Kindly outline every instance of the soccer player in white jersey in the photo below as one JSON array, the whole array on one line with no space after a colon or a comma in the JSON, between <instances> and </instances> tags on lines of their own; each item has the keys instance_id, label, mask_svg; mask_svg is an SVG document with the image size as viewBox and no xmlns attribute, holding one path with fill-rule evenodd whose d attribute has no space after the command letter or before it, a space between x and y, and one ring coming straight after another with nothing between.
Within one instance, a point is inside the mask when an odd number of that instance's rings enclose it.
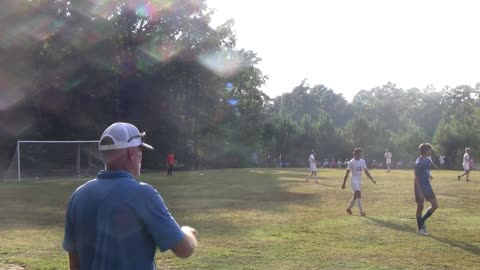
<instances>
[{"instance_id":1,"label":"soccer player in white jersey","mask_svg":"<svg viewBox=\"0 0 480 270\"><path fill-rule=\"evenodd\" d=\"M431 155L427 156L426 158L430 160L431 165L435 168L438 169L438 167L433 161ZM433 180L432 172L430 169L429 176L430 180Z\"/></svg>"},{"instance_id":2,"label":"soccer player in white jersey","mask_svg":"<svg viewBox=\"0 0 480 270\"><path fill-rule=\"evenodd\" d=\"M351 188L354 193L352 198L346 211L350 216L352 213L352 209L356 202L359 208L361 216L367 216L363 209L361 197L361 189L362 171L364 171L368 178L375 184L377 183L370 174L367 168L366 164L364 160L359 157L361 157L362 149L358 148L355 148L353 154L354 158L349 161L347 167L346 173L341 188L345 190L345 183L351 170L352 173L351 180Z\"/></svg>"},{"instance_id":3,"label":"soccer player in white jersey","mask_svg":"<svg viewBox=\"0 0 480 270\"><path fill-rule=\"evenodd\" d=\"M387 149L385 149L385 153L384 155L387 168L387 172L390 172L391 170L392 153Z\"/></svg>"},{"instance_id":4,"label":"soccer player in white jersey","mask_svg":"<svg viewBox=\"0 0 480 270\"><path fill-rule=\"evenodd\" d=\"M470 181L469 178L470 166L470 162L471 158L470 157L470 153L471 149L469 148L465 148L465 153L463 157L463 164L462 164L464 169L464 173L460 175L457 176L457 178L459 181L462 176L466 176L466 181Z\"/></svg>"},{"instance_id":5,"label":"soccer player in white jersey","mask_svg":"<svg viewBox=\"0 0 480 270\"><path fill-rule=\"evenodd\" d=\"M315 152L316 151L312 150L311 154L308 159L310 168L310 172L311 172L305 180L305 183L308 183L310 178L310 177L314 176L315 182L315 184L317 184L319 183L317 179L317 170L315 158Z\"/></svg>"}]
</instances>

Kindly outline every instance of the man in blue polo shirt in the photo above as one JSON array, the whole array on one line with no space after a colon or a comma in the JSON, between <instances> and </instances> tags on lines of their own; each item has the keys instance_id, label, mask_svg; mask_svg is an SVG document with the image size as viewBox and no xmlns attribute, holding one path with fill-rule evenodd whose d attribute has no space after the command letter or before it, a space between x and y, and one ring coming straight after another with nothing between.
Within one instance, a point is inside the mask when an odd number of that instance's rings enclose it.
<instances>
[{"instance_id":1,"label":"man in blue polo shirt","mask_svg":"<svg viewBox=\"0 0 480 270\"><path fill-rule=\"evenodd\" d=\"M428 158L432 153L432 147L429 143L424 143L419 146L420 155L417 159L415 163L415 175L414 186L415 198L417 205L416 217L418 229L418 233L421 235L428 235L425 224L426 220L435 212L438 207L438 205L435 194L431 186L430 181L431 160ZM422 218L422 214L424 207L424 203L425 199L431 203L431 207L427 211Z\"/></svg>"},{"instance_id":2,"label":"man in blue polo shirt","mask_svg":"<svg viewBox=\"0 0 480 270\"><path fill-rule=\"evenodd\" d=\"M149 270L156 269L154 258L157 246L163 252L171 249L176 256L183 258L191 256L196 248L196 230L187 226L180 227L171 215L159 193L150 185L136 181L135 177L140 175L142 156L142 149L154 150L152 146L142 142L146 132L141 133L133 124L119 122L113 124L106 129L100 139L99 149L105 164L106 170L100 171L96 178L79 187L72 195L67 208L63 246L69 256L70 269L108 269L117 270L128 269Z\"/></svg>"}]
</instances>

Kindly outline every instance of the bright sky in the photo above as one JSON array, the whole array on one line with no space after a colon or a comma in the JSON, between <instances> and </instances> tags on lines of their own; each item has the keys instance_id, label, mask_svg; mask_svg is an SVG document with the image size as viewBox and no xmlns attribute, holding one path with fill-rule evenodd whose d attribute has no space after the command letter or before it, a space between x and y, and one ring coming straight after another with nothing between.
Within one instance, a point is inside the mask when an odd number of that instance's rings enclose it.
<instances>
[{"instance_id":1,"label":"bright sky","mask_svg":"<svg viewBox=\"0 0 480 270\"><path fill-rule=\"evenodd\" d=\"M207 5L217 10L213 18L213 24L217 25L232 17L235 21L234 29L237 35L237 47L255 51L263 59L259 67L270 79L262 89L270 96L274 97L290 91L306 78L310 86L322 84L345 96L350 101L359 90L380 86L389 81L404 89L415 87L422 89L431 83L439 90L446 85L453 87L463 84L474 86L480 79L480 17L477 13L480 9L480 1L472 0L302 0L289 1L247 0L207 0Z\"/></svg>"}]
</instances>

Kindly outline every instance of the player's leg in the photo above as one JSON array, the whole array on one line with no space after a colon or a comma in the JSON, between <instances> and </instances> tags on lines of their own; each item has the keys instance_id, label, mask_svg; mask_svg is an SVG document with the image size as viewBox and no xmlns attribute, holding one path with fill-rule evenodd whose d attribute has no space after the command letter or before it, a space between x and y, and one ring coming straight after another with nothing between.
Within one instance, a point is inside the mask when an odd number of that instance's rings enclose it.
<instances>
[{"instance_id":1,"label":"player's leg","mask_svg":"<svg viewBox=\"0 0 480 270\"><path fill-rule=\"evenodd\" d=\"M466 173L466 181L470 181L469 176L469 174L470 170L468 170L464 173Z\"/></svg>"},{"instance_id":2,"label":"player's leg","mask_svg":"<svg viewBox=\"0 0 480 270\"><path fill-rule=\"evenodd\" d=\"M462 178L460 177L467 176L466 179L468 179L469 169L469 168L464 165L463 168L464 166L464 172L456 177L458 178L456 179L460 180Z\"/></svg>"},{"instance_id":3,"label":"player's leg","mask_svg":"<svg viewBox=\"0 0 480 270\"><path fill-rule=\"evenodd\" d=\"M357 205L360 211L361 216L366 216L366 214L363 209L363 204L362 199L361 192L362 191L358 190L354 192L356 193L355 194Z\"/></svg>"},{"instance_id":4,"label":"player's leg","mask_svg":"<svg viewBox=\"0 0 480 270\"><path fill-rule=\"evenodd\" d=\"M354 207L356 200L356 198L355 193L354 193L351 199L348 207L347 207L346 211L350 216L352 213L351 209Z\"/></svg>"},{"instance_id":5,"label":"player's leg","mask_svg":"<svg viewBox=\"0 0 480 270\"><path fill-rule=\"evenodd\" d=\"M421 235L427 235L423 228L424 228L424 224L422 220L422 213L423 213L425 197L423 192L420 187L416 184L414 186L414 190L415 198L417 206L416 211L416 217L418 232Z\"/></svg>"},{"instance_id":6,"label":"player's leg","mask_svg":"<svg viewBox=\"0 0 480 270\"><path fill-rule=\"evenodd\" d=\"M438 208L438 203L435 197L435 195L429 195L427 199L431 203L431 207L427 210L425 214L422 218L422 223L424 223Z\"/></svg>"},{"instance_id":7,"label":"player's leg","mask_svg":"<svg viewBox=\"0 0 480 270\"><path fill-rule=\"evenodd\" d=\"M310 178L313 174L315 172L312 171L307 177L305 180L305 183L308 183Z\"/></svg>"},{"instance_id":8,"label":"player's leg","mask_svg":"<svg viewBox=\"0 0 480 270\"><path fill-rule=\"evenodd\" d=\"M427 195L425 195L426 200L427 200L431 203L431 207L426 211L425 215L424 215L421 220L423 233L424 232L426 234L428 233L426 227L426 221L438 208L438 204L434 194L432 190L432 193Z\"/></svg>"},{"instance_id":9,"label":"player's leg","mask_svg":"<svg viewBox=\"0 0 480 270\"><path fill-rule=\"evenodd\" d=\"M314 171L314 176L315 182L313 183L318 184L319 183L317 179L317 171Z\"/></svg>"}]
</instances>

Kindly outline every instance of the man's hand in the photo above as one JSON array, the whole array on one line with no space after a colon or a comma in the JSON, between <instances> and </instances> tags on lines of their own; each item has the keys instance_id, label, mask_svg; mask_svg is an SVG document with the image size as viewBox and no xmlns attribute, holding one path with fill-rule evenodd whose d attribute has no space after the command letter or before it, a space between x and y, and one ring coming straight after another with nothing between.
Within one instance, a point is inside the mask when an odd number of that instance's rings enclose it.
<instances>
[{"instance_id":1,"label":"man's hand","mask_svg":"<svg viewBox=\"0 0 480 270\"><path fill-rule=\"evenodd\" d=\"M197 232L194 228L187 226L182 226L181 229L184 233L185 234L185 238L176 245L172 250L177 257L184 258L190 257L193 253L197 246Z\"/></svg>"},{"instance_id":2,"label":"man's hand","mask_svg":"<svg viewBox=\"0 0 480 270\"><path fill-rule=\"evenodd\" d=\"M197 230L189 226L183 226L181 227L182 231L183 231L187 234L190 233L194 235L195 237L195 239L198 235L198 234Z\"/></svg>"}]
</instances>

